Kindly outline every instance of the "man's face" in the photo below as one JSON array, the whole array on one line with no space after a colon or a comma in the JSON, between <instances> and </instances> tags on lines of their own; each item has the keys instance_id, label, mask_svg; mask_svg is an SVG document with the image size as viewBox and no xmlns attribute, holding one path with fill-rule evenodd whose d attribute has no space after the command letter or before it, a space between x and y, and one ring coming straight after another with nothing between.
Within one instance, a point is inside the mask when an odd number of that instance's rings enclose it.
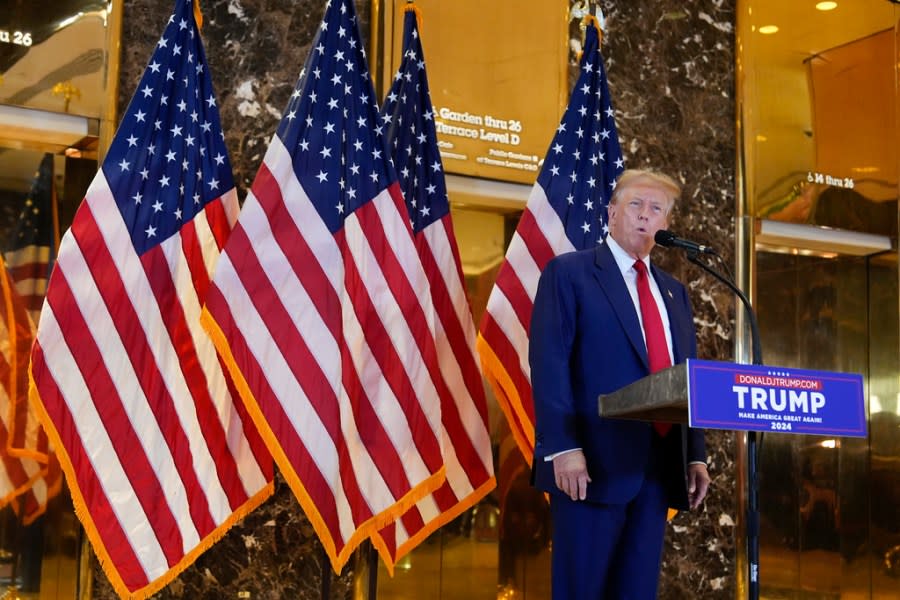
<instances>
[{"instance_id":1,"label":"man's face","mask_svg":"<svg viewBox=\"0 0 900 600\"><path fill-rule=\"evenodd\" d=\"M620 246L630 255L636 258L642 258L648 255L655 244L654 237L658 230L666 229L668 225L668 217L671 203L665 192L655 185L637 182L624 189L617 201L608 205L609 232Z\"/></svg>"}]
</instances>

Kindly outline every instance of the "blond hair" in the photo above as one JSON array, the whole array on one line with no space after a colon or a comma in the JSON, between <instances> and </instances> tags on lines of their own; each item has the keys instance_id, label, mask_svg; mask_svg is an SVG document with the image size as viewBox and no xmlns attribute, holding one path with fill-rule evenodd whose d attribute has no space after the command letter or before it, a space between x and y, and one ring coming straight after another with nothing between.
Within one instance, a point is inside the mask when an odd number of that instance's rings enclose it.
<instances>
[{"instance_id":1,"label":"blond hair","mask_svg":"<svg viewBox=\"0 0 900 600\"><path fill-rule=\"evenodd\" d=\"M642 183L656 187L663 191L669 199L668 213L672 208L676 200L680 197L682 189L680 184L671 177L665 174L651 170L637 169L629 169L624 171L617 179L615 189L610 199L610 203L616 203L624 191L628 187Z\"/></svg>"}]
</instances>

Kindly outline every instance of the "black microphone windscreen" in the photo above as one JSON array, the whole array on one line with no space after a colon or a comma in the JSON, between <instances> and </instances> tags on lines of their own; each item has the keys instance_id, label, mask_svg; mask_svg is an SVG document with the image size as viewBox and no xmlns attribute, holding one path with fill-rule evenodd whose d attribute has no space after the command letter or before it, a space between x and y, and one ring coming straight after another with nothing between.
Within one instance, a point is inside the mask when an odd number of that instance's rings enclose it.
<instances>
[{"instance_id":1,"label":"black microphone windscreen","mask_svg":"<svg viewBox=\"0 0 900 600\"><path fill-rule=\"evenodd\" d=\"M673 233L667 230L658 230L655 235L654 239L656 243L662 246L671 246L676 237Z\"/></svg>"}]
</instances>

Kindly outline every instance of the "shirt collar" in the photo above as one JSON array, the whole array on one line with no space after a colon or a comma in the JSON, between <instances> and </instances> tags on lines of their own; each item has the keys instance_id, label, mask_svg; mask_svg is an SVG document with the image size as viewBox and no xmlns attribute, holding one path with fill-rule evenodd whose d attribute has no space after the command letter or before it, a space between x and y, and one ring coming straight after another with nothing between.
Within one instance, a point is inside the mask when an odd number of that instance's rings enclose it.
<instances>
[{"instance_id":1,"label":"shirt collar","mask_svg":"<svg viewBox=\"0 0 900 600\"><path fill-rule=\"evenodd\" d=\"M635 259L626 252L614 239L611 234L607 236L606 241L619 268L624 276L628 271L633 269ZM649 273L650 271L649 255L642 259Z\"/></svg>"}]
</instances>

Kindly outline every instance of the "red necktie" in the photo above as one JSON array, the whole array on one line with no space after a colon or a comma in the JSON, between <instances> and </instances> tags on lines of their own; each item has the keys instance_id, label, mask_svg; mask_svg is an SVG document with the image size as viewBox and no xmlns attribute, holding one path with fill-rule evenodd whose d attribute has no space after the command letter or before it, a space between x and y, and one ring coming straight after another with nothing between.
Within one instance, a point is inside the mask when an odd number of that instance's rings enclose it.
<instances>
[{"instance_id":1,"label":"red necktie","mask_svg":"<svg viewBox=\"0 0 900 600\"><path fill-rule=\"evenodd\" d=\"M637 273L637 287L643 326L646 342L650 370L651 374L671 366L663 323L657 305L650 288L647 269L643 261L639 260L634 263L634 267ZM672 426L667 423L654 422L654 427L659 435L664 436Z\"/></svg>"}]
</instances>

